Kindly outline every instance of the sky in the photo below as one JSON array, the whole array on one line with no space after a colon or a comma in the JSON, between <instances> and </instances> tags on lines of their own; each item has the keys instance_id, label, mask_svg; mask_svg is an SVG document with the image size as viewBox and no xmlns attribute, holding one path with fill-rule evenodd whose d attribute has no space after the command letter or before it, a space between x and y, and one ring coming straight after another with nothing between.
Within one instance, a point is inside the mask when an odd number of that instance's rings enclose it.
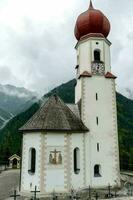
<instances>
[{"instance_id":1,"label":"sky","mask_svg":"<svg viewBox=\"0 0 133 200\"><path fill-rule=\"evenodd\" d=\"M20 87L24 87L30 90L35 91L42 95L49 91L51 89L70 80L75 77L76 53L74 47L77 41L74 36L74 28L76 20L79 14L87 9L89 5L89 0L13 0L0 0L0 84L11 84ZM118 91L126 95L129 88L133 93L133 11L132 13L133 4L132 0L124 1L126 0L92 0L94 7L101 10L108 18L111 24L111 31L108 38L112 43L111 49L112 71L118 77L116 82Z\"/></svg>"}]
</instances>

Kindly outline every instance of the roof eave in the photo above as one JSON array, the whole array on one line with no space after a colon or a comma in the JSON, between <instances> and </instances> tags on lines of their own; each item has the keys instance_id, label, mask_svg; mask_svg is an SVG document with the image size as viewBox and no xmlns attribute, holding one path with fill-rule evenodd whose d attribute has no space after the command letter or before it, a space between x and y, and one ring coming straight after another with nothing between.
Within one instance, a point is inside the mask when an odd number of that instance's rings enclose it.
<instances>
[{"instance_id":1,"label":"roof eave","mask_svg":"<svg viewBox=\"0 0 133 200\"><path fill-rule=\"evenodd\" d=\"M82 129L81 131L81 129L77 130L73 130L63 129L64 130L58 129L20 129L19 132L22 133L30 133L33 132L31 133L40 132L50 132L54 133L52 132L65 133L63 132L72 133L84 133L89 131L89 130L87 127L86 129Z\"/></svg>"}]
</instances>

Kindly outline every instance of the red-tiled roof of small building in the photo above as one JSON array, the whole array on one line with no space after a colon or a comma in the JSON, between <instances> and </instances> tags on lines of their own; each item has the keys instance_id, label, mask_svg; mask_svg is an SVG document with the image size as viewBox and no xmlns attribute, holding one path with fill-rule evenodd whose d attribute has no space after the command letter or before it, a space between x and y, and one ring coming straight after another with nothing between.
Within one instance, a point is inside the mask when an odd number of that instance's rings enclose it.
<instances>
[{"instance_id":1,"label":"red-tiled roof of small building","mask_svg":"<svg viewBox=\"0 0 133 200\"><path fill-rule=\"evenodd\" d=\"M105 78L109 78L116 79L117 77L111 73L109 72L108 71L105 75Z\"/></svg>"}]
</instances>

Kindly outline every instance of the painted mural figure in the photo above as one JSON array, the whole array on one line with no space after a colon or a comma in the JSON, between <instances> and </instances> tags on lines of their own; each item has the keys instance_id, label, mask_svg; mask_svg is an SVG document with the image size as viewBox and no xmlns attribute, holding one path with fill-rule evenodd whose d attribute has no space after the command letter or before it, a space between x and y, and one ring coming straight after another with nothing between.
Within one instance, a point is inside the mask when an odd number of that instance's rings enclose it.
<instances>
[{"instance_id":1,"label":"painted mural figure","mask_svg":"<svg viewBox=\"0 0 133 200\"><path fill-rule=\"evenodd\" d=\"M52 154L50 152L49 159L49 163L52 163Z\"/></svg>"},{"instance_id":2,"label":"painted mural figure","mask_svg":"<svg viewBox=\"0 0 133 200\"><path fill-rule=\"evenodd\" d=\"M58 164L62 164L62 157L61 153L59 153L58 160Z\"/></svg>"},{"instance_id":3,"label":"painted mural figure","mask_svg":"<svg viewBox=\"0 0 133 200\"><path fill-rule=\"evenodd\" d=\"M62 158L61 151L57 151L56 148L54 151L50 151L49 160L49 164L58 165L58 164L62 164Z\"/></svg>"}]
</instances>

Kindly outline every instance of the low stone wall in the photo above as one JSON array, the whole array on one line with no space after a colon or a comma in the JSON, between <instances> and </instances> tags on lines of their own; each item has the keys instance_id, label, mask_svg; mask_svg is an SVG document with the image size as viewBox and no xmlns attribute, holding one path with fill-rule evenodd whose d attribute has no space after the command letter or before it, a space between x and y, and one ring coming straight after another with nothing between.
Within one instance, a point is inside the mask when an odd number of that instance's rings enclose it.
<instances>
[{"instance_id":1,"label":"low stone wall","mask_svg":"<svg viewBox=\"0 0 133 200\"><path fill-rule=\"evenodd\" d=\"M133 197L121 197L117 198L113 198L109 200L132 200L133 200ZM106 200L104 199L102 199L102 200ZM110 199L106 199L107 200L108 200ZM99 200L100 200L100 199L99 198Z\"/></svg>"},{"instance_id":2,"label":"low stone wall","mask_svg":"<svg viewBox=\"0 0 133 200\"><path fill-rule=\"evenodd\" d=\"M7 166L3 164L4 165L0 165L0 172L5 171L3 170L7 169Z\"/></svg>"},{"instance_id":3,"label":"low stone wall","mask_svg":"<svg viewBox=\"0 0 133 200\"><path fill-rule=\"evenodd\" d=\"M133 197L119 197L119 198L105 199L97 199L100 200L133 200ZM32 198L21 197L16 198L19 200L29 200ZM52 198L38 198L41 200L52 200ZM8 198L7 200L12 200L12 198ZM95 200L95 198L92 198L92 200ZM83 200L85 199L80 199ZM63 200L64 200L64 199L63 198ZM67 200L68 200L68 199L67 198Z\"/></svg>"}]
</instances>

